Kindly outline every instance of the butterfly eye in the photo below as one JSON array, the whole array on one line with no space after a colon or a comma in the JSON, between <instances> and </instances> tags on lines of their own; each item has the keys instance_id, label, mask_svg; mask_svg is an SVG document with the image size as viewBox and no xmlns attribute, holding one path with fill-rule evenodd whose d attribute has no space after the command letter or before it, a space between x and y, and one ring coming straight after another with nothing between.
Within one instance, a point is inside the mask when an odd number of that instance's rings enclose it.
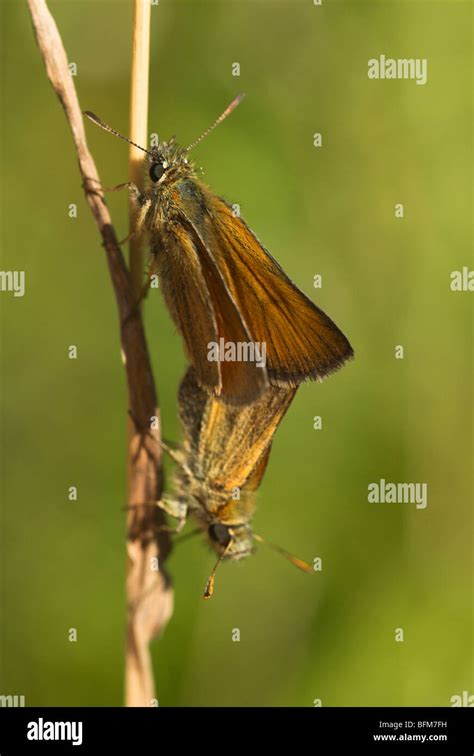
<instances>
[{"instance_id":1,"label":"butterfly eye","mask_svg":"<svg viewBox=\"0 0 474 756\"><path fill-rule=\"evenodd\" d=\"M159 162L151 164L149 172L150 179L154 182L158 182L163 175L165 171L163 164Z\"/></svg>"},{"instance_id":2,"label":"butterfly eye","mask_svg":"<svg viewBox=\"0 0 474 756\"><path fill-rule=\"evenodd\" d=\"M209 527L209 535L212 540L218 543L223 546L227 546L231 539L228 529L225 525L219 524L214 524Z\"/></svg>"}]
</instances>

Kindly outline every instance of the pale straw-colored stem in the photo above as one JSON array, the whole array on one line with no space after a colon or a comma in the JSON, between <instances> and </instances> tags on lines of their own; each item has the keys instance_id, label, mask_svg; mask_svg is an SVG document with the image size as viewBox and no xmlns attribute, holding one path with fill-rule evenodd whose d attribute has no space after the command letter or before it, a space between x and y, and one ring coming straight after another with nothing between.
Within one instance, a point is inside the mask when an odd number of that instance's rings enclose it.
<instances>
[{"instance_id":1,"label":"pale straw-colored stem","mask_svg":"<svg viewBox=\"0 0 474 756\"><path fill-rule=\"evenodd\" d=\"M136 528L142 535L148 533L150 522L150 513L146 507L140 509L140 504L149 501L146 483L142 476L142 466L146 469L148 452L142 445L133 417L128 419L129 450L128 479L129 501L132 506L138 504L138 509L129 509L127 515L127 604L128 608L125 671L125 705L130 706L149 706L156 697L149 647L154 622L162 623L163 617L154 617L147 612L158 609L154 603L147 600L147 591L152 590L157 577L152 568L153 561L160 557L156 539L136 537ZM134 0L133 7L129 138L138 144L148 148L148 94L151 3L147 0ZM129 264L131 287L137 304L143 291L144 273L143 246L139 237L134 235L136 207L131 200L129 209L130 221ZM143 152L130 144L129 153L129 178L139 189L143 189ZM154 435L157 441L161 438L159 423ZM156 495L161 496L161 478ZM166 605L161 608L171 612L171 605ZM159 447L155 453L161 454ZM158 409L155 416L159 419Z\"/></svg>"},{"instance_id":2,"label":"pale straw-colored stem","mask_svg":"<svg viewBox=\"0 0 474 756\"><path fill-rule=\"evenodd\" d=\"M147 0L134 0L133 7L132 48L130 99L130 121L129 138L136 143L148 149L148 102L149 80L150 28L151 3ZM131 235L129 250L130 272L133 290L139 298L143 288L143 272L144 268L143 247L139 237ZM133 145L129 146L129 180L142 189L143 185L143 166L144 154ZM130 233L133 234L136 208L131 198L130 203Z\"/></svg>"}]
</instances>

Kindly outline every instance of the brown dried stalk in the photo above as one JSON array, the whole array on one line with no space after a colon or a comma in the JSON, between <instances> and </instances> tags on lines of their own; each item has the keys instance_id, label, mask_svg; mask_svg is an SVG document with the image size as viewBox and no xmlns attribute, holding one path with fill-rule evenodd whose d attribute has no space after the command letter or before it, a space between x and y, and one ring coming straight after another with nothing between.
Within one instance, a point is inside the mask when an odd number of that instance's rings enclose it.
<instances>
[{"instance_id":1,"label":"brown dried stalk","mask_svg":"<svg viewBox=\"0 0 474 756\"><path fill-rule=\"evenodd\" d=\"M128 467L129 473L127 531L127 593L128 613L127 624L125 698L127 706L150 706L155 698L153 674L149 651L149 641L162 631L172 613L173 601L169 580L161 567L170 549L169 536L158 530L163 521L160 509L149 505L160 498L162 488L160 440L159 430L150 429L150 418L159 416L156 393L140 309L136 304L134 289L101 190L97 169L87 146L82 115L63 44L56 25L44 0L28 0L36 40L45 64L48 77L63 107L72 132L88 202L102 237L119 313L122 352L128 387L129 414L133 422L128 448ZM160 571L153 570L153 558L159 559Z\"/></svg>"}]
</instances>

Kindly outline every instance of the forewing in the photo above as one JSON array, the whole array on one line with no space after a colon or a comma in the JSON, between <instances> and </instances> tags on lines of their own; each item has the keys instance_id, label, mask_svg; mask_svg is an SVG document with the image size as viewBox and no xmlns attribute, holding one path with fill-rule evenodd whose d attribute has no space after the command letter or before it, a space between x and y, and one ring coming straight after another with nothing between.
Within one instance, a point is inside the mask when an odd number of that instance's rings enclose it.
<instances>
[{"instance_id":1,"label":"forewing","mask_svg":"<svg viewBox=\"0 0 474 756\"><path fill-rule=\"evenodd\" d=\"M227 204L202 187L208 213L201 225L202 242L212 257L245 323L253 341L266 344L267 371L272 383L294 386L309 378L322 377L334 371L353 355L352 348L344 335L328 316L308 299L288 277L279 265L263 247L243 221L235 216Z\"/></svg>"},{"instance_id":2,"label":"forewing","mask_svg":"<svg viewBox=\"0 0 474 756\"><path fill-rule=\"evenodd\" d=\"M251 337L243 317L210 251L206 246L207 233L205 226L210 217L205 197L196 182L188 179L176 185L175 200L180 220L179 236L191 244L195 253L199 260L200 278L204 279L208 305L212 311L216 332L216 342L236 345L251 342ZM255 361L228 361L224 360L217 363L219 372L219 388L213 392L227 402L234 404L246 404L257 399L268 384L267 374L264 366L257 365ZM203 372L193 352L200 347L196 344L188 346L197 372L198 378L204 386L209 387L209 383L203 379ZM197 316L196 312L188 312L182 319L182 326L185 330L187 320Z\"/></svg>"}]
</instances>

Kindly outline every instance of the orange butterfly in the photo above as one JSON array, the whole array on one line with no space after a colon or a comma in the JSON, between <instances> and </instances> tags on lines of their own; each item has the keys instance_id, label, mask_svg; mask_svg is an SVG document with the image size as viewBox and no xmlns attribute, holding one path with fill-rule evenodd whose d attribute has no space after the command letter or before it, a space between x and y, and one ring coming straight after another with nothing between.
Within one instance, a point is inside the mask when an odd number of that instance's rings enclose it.
<instances>
[{"instance_id":1,"label":"orange butterfly","mask_svg":"<svg viewBox=\"0 0 474 756\"><path fill-rule=\"evenodd\" d=\"M295 387L305 380L322 378L344 364L354 354L348 340L330 318L299 290L240 217L236 217L229 206L198 179L195 167L188 159L189 151L229 114L243 98L238 96L208 130L186 149L178 147L173 139L149 150L135 145L148 155L150 184L142 194L134 185L128 185L137 202L137 232L147 231L167 306L184 340L186 351L194 366L199 384L231 404L244 404L256 400L268 386ZM130 142L92 113L85 112L100 127ZM231 356L240 346L250 354L250 359ZM210 353L215 344L221 347L218 358L211 358ZM230 359L224 351L228 346Z\"/></svg>"},{"instance_id":2,"label":"orange butterfly","mask_svg":"<svg viewBox=\"0 0 474 756\"><path fill-rule=\"evenodd\" d=\"M175 486L177 494L175 498L164 497L159 506L181 521L178 530L184 525L188 512L195 519L219 557L206 587L205 598L212 596L215 569L221 560L238 560L252 553L255 540L267 543L262 537L253 533L250 525L255 507L255 493L261 483L269 458L273 437L296 392L295 388L269 387L256 402L244 407L231 406L218 400L199 386L195 370L190 367L181 384L178 397L180 418L184 431L184 442L181 450L174 451L163 445L177 464ZM312 572L311 567L279 547L269 544L282 553L301 569Z\"/></svg>"}]
</instances>

